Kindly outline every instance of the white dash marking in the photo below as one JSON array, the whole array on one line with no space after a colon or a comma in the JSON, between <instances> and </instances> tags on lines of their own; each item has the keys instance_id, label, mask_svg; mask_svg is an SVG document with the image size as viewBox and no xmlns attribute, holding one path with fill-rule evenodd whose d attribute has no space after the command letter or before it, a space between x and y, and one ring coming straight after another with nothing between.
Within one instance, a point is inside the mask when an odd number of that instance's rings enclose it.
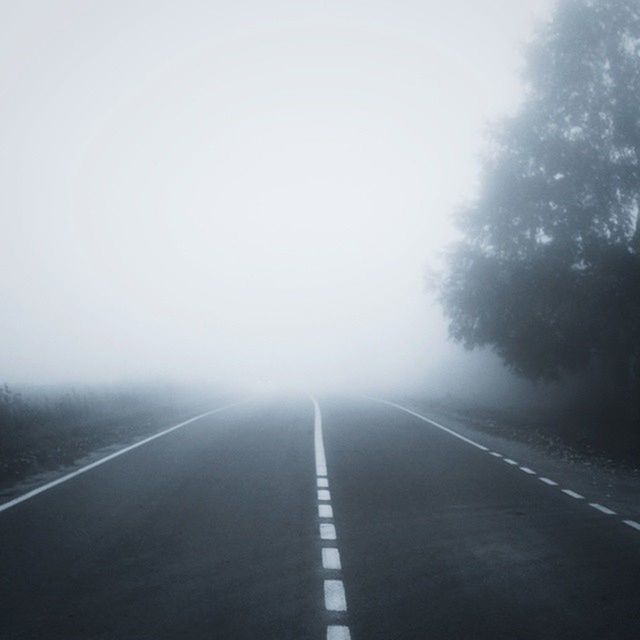
<instances>
[{"instance_id":1,"label":"white dash marking","mask_svg":"<svg viewBox=\"0 0 640 640\"><path fill-rule=\"evenodd\" d=\"M517 465L519 464L515 461L509 458L504 458L504 462L510 465Z\"/></svg>"},{"instance_id":2,"label":"white dash marking","mask_svg":"<svg viewBox=\"0 0 640 640\"><path fill-rule=\"evenodd\" d=\"M503 456L502 454L494 451L491 451L490 454L491 455L498 458L502 458Z\"/></svg>"},{"instance_id":3,"label":"white dash marking","mask_svg":"<svg viewBox=\"0 0 640 640\"><path fill-rule=\"evenodd\" d=\"M328 611L346 611L347 609L346 597L344 587L342 580L324 580L324 588L325 606Z\"/></svg>"},{"instance_id":4,"label":"white dash marking","mask_svg":"<svg viewBox=\"0 0 640 640\"><path fill-rule=\"evenodd\" d=\"M328 488L329 484L328 483L328 478L324 477L326 478L318 478L317 481L317 487L322 488Z\"/></svg>"},{"instance_id":5,"label":"white dash marking","mask_svg":"<svg viewBox=\"0 0 640 640\"><path fill-rule=\"evenodd\" d=\"M321 539L326 540L336 540L336 530L334 525L330 523L320 523L320 535Z\"/></svg>"},{"instance_id":6,"label":"white dash marking","mask_svg":"<svg viewBox=\"0 0 640 640\"><path fill-rule=\"evenodd\" d=\"M523 466L521 466L520 469L524 472L530 475L535 475L536 473L535 471L527 467Z\"/></svg>"},{"instance_id":7,"label":"white dash marking","mask_svg":"<svg viewBox=\"0 0 640 640\"><path fill-rule=\"evenodd\" d=\"M569 489L562 489L562 492L569 496L574 498L577 499L582 499L585 497Z\"/></svg>"},{"instance_id":8,"label":"white dash marking","mask_svg":"<svg viewBox=\"0 0 640 640\"><path fill-rule=\"evenodd\" d=\"M550 486L556 486L559 484L558 483L548 478L544 477L540 477L539 480L544 483Z\"/></svg>"},{"instance_id":9,"label":"white dash marking","mask_svg":"<svg viewBox=\"0 0 640 640\"><path fill-rule=\"evenodd\" d=\"M327 627L327 640L351 640L351 637L349 629L347 626L337 625L331 625Z\"/></svg>"},{"instance_id":10,"label":"white dash marking","mask_svg":"<svg viewBox=\"0 0 640 640\"><path fill-rule=\"evenodd\" d=\"M317 492L318 496L318 500L325 501L330 501L331 499L331 495L329 490L323 489L319 489Z\"/></svg>"},{"instance_id":11,"label":"white dash marking","mask_svg":"<svg viewBox=\"0 0 640 640\"><path fill-rule=\"evenodd\" d=\"M633 528L639 531L640 531L640 523L637 522L633 520L623 520L624 523Z\"/></svg>"},{"instance_id":12,"label":"white dash marking","mask_svg":"<svg viewBox=\"0 0 640 640\"><path fill-rule=\"evenodd\" d=\"M341 570L341 561L339 551L337 548L322 548L322 564L324 569L331 570Z\"/></svg>"},{"instance_id":13,"label":"white dash marking","mask_svg":"<svg viewBox=\"0 0 640 640\"><path fill-rule=\"evenodd\" d=\"M320 518L333 518L333 513L332 506L327 504L319 504L318 507L318 514Z\"/></svg>"},{"instance_id":14,"label":"white dash marking","mask_svg":"<svg viewBox=\"0 0 640 640\"><path fill-rule=\"evenodd\" d=\"M597 503L589 503L589 506L607 515L614 515L617 513L616 512L604 506Z\"/></svg>"}]
</instances>

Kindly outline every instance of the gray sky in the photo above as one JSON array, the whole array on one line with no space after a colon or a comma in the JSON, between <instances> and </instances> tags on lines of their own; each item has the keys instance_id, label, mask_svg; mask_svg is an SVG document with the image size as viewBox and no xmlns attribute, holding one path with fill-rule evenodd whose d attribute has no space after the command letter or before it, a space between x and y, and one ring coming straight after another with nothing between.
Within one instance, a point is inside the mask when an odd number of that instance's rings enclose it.
<instances>
[{"instance_id":1,"label":"gray sky","mask_svg":"<svg viewBox=\"0 0 640 640\"><path fill-rule=\"evenodd\" d=\"M424 268L438 263L440 249L452 236L450 214L472 191L485 121L516 108L520 94L521 45L552 6L551 0L342 1L209 1L1 2L0 26L0 294L2 298L0 380L31 382L118 380L161 376L285 383L405 383L428 379L438 371L474 363L448 342L441 312L423 290Z\"/></svg>"}]
</instances>

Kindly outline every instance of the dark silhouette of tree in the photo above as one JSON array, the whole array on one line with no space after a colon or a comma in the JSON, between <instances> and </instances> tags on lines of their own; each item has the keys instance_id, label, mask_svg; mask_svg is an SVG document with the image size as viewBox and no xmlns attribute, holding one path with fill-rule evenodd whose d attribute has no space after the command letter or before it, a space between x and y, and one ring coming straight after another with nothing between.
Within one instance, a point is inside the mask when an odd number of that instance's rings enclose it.
<instances>
[{"instance_id":1,"label":"dark silhouette of tree","mask_svg":"<svg viewBox=\"0 0 640 640\"><path fill-rule=\"evenodd\" d=\"M541 30L528 51L525 73L528 92L520 112L492 129L478 199L460 212L459 221L464 239L450 249L448 270L441 284L441 297L450 321L451 336L468 347L491 346L512 369L532 379L551 379L592 366L605 366L626 404L638 399L640 387L640 231L638 216L640 200L640 2L636 0L566 0L560 3L551 22Z\"/></svg>"}]
</instances>

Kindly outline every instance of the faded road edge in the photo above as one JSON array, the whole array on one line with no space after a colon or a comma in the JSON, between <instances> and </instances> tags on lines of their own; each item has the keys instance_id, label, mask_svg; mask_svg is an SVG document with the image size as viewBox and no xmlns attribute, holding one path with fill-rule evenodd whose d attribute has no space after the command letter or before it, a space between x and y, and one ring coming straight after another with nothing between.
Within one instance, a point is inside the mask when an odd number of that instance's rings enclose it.
<instances>
[{"instance_id":1,"label":"faded road edge","mask_svg":"<svg viewBox=\"0 0 640 640\"><path fill-rule=\"evenodd\" d=\"M209 416L248 402L248 400L244 400L233 403L205 412L166 429L115 452L63 476L59 478L34 489L7 502L0 504L0 512L4 511L30 499L71 479L103 464L126 453L201 419Z\"/></svg>"}]
</instances>

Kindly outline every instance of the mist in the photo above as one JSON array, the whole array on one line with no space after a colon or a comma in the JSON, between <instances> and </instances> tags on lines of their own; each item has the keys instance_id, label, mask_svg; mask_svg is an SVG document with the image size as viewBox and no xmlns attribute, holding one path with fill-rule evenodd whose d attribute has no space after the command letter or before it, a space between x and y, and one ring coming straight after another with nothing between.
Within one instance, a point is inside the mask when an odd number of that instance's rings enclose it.
<instances>
[{"instance_id":1,"label":"mist","mask_svg":"<svg viewBox=\"0 0 640 640\"><path fill-rule=\"evenodd\" d=\"M552 7L550 0L455 0L448 2L114 2L4 3L0 32L0 209L2 218L0 379L21 384L168 379L254 387L291 386L320 388L417 387L442 392L465 388L487 389L508 374L490 353L470 354L448 342L446 322L437 301L425 289L426 274L440 266L444 247L455 237L451 214L474 193L485 123L516 108L524 90L519 75L522 47Z\"/></svg>"},{"instance_id":2,"label":"mist","mask_svg":"<svg viewBox=\"0 0 640 640\"><path fill-rule=\"evenodd\" d=\"M89 638L393 640L440 639L620 640L639 637L640 563L640 0L33 0L0 2L0 602L0 640L85 640Z\"/></svg>"}]
</instances>

